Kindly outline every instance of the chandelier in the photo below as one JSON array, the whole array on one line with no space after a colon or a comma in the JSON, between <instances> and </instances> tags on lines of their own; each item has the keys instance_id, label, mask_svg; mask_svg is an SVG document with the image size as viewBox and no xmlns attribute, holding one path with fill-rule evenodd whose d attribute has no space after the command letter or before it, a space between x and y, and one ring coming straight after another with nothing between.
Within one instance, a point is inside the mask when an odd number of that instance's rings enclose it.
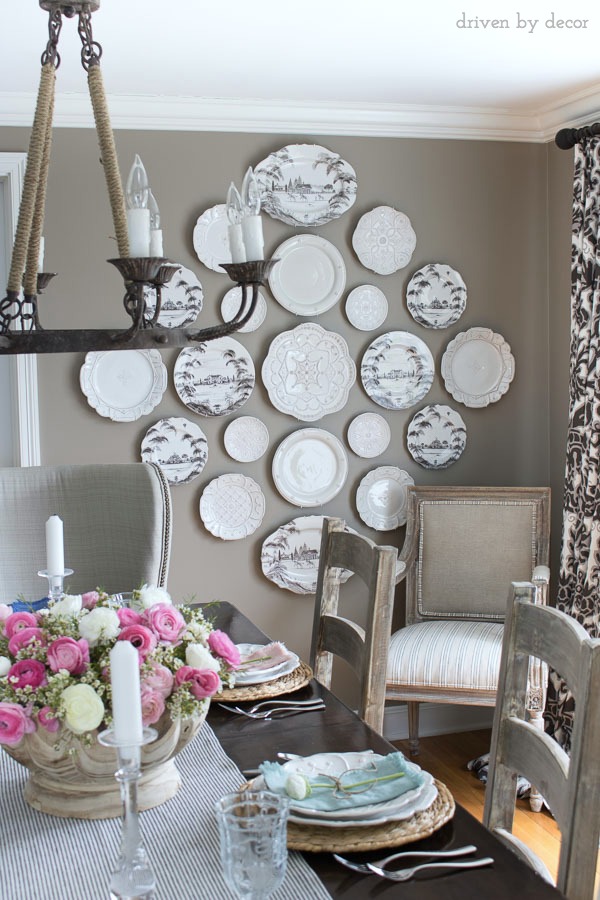
<instances>
[{"instance_id":1,"label":"chandelier","mask_svg":"<svg viewBox=\"0 0 600 900\"><path fill-rule=\"evenodd\" d=\"M232 333L245 326L256 308L260 286L264 285L276 260L263 260L259 189L251 169L246 173L240 194L232 183L227 196L228 232L232 263L220 263L234 283L241 288L241 301L233 318L221 324L198 329L190 326L170 329L159 323L163 289L180 266L163 256L159 211L141 160L137 155L123 191L100 67L102 48L92 37L92 13L99 8L101 0L39 0L40 7L49 12L49 38L41 59L42 67L6 295L0 302L0 354L41 353L180 347L189 343L206 342ZM40 267L47 179L50 156L56 73L60 63L58 44L64 16L68 18L78 17L78 31L82 44L81 61L88 78L88 86L105 177L119 257L108 261L119 270L125 284L124 308L128 318L123 329L50 330L44 327L40 307L40 297L56 273L38 271ZM147 296L156 296L156 303L147 304Z\"/></svg>"}]
</instances>

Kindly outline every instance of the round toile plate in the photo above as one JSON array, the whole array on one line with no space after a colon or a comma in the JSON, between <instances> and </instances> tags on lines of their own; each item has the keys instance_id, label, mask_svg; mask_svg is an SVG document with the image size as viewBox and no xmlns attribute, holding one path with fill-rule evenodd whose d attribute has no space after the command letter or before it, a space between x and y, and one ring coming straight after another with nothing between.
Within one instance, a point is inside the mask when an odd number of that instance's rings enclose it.
<instances>
[{"instance_id":1,"label":"round toile plate","mask_svg":"<svg viewBox=\"0 0 600 900\"><path fill-rule=\"evenodd\" d=\"M270 698L294 691L306 686L313 677L313 671L309 665L301 661L297 668L287 674L268 682L259 684L226 688L211 698L212 701L234 700L239 701L250 701Z\"/></svg>"}]
</instances>

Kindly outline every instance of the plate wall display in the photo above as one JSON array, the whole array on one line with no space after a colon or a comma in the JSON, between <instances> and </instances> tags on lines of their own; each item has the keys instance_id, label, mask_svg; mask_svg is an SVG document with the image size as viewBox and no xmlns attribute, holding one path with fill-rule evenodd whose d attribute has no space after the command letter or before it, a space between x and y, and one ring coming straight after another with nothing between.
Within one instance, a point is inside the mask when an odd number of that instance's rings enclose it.
<instances>
[{"instance_id":1,"label":"plate wall display","mask_svg":"<svg viewBox=\"0 0 600 900\"><path fill-rule=\"evenodd\" d=\"M466 306L467 292L465 283L460 273L445 264L433 263L422 268L413 275L408 284L406 293L408 310L418 324L431 328L444 328L456 322L462 314Z\"/></svg>"},{"instance_id":2,"label":"plate wall display","mask_svg":"<svg viewBox=\"0 0 600 900\"><path fill-rule=\"evenodd\" d=\"M226 210L226 204L218 204L205 211L197 220L193 233L193 246L200 261L212 270L223 273L222 263L230 264L232 260L228 236L228 220Z\"/></svg>"},{"instance_id":3,"label":"plate wall display","mask_svg":"<svg viewBox=\"0 0 600 900\"><path fill-rule=\"evenodd\" d=\"M327 331L315 323L303 323L290 331L281 333L272 341L262 367L262 378L271 402L275 408L302 421L314 421L343 408L347 403L349 392L356 379L356 367L344 338L335 332Z\"/></svg>"},{"instance_id":4,"label":"plate wall display","mask_svg":"<svg viewBox=\"0 0 600 900\"><path fill-rule=\"evenodd\" d=\"M236 285L226 293L221 304L221 315L224 322L230 321L236 314L242 301L242 287ZM261 326L265 319L267 314L267 303L263 294L259 290L256 306L254 311L248 322L242 327L238 329L239 333L248 333L256 330ZM251 287L248 291L247 303L251 303L252 293Z\"/></svg>"},{"instance_id":5,"label":"plate wall display","mask_svg":"<svg viewBox=\"0 0 600 900\"><path fill-rule=\"evenodd\" d=\"M285 241L278 247L273 256L280 261L269 272L269 286L274 297L284 308L300 316L315 316L329 310L341 297L345 287L346 277L346 270L342 255L332 243L317 235L303 234L292 237Z\"/></svg>"},{"instance_id":6,"label":"plate wall display","mask_svg":"<svg viewBox=\"0 0 600 900\"><path fill-rule=\"evenodd\" d=\"M363 357L361 365L361 379L367 395L382 407L393 410L409 408L424 398L432 386L434 375L434 360L429 348L421 339L407 332L401 331L393 331L381 335L370 344Z\"/></svg>"},{"instance_id":7,"label":"plate wall display","mask_svg":"<svg viewBox=\"0 0 600 900\"><path fill-rule=\"evenodd\" d=\"M80 386L90 405L101 415L120 422L133 421L149 413L160 403L167 386L167 372L159 350L121 350L117 351L92 351L87 353L80 371Z\"/></svg>"},{"instance_id":8,"label":"plate wall display","mask_svg":"<svg viewBox=\"0 0 600 900\"><path fill-rule=\"evenodd\" d=\"M272 471L274 481L278 491L289 502L302 507L321 506L337 495L344 485L348 474L348 459L343 445L334 435L324 430L315 428L305 428L292 433L280 443L273 458Z\"/></svg>"},{"instance_id":9,"label":"plate wall display","mask_svg":"<svg viewBox=\"0 0 600 900\"><path fill-rule=\"evenodd\" d=\"M380 206L362 216L352 236L352 244L360 262L368 269L383 275L391 274L408 265L416 245L416 235L407 215L388 206Z\"/></svg>"},{"instance_id":10,"label":"plate wall display","mask_svg":"<svg viewBox=\"0 0 600 900\"><path fill-rule=\"evenodd\" d=\"M184 404L193 411L203 416L221 416L229 414L243 405L251 395L255 381L255 373L253 361L248 352L238 341L230 337L223 337L212 341L184 348L177 358L174 370L174 382L177 393Z\"/></svg>"},{"instance_id":11,"label":"plate wall display","mask_svg":"<svg viewBox=\"0 0 600 900\"><path fill-rule=\"evenodd\" d=\"M385 294L377 286L366 284L352 290L346 300L345 309L348 320L355 328L365 331L373 330L382 325L388 315L388 303Z\"/></svg>"},{"instance_id":12,"label":"plate wall display","mask_svg":"<svg viewBox=\"0 0 600 900\"><path fill-rule=\"evenodd\" d=\"M316 590L321 541L321 536L324 517L320 515L311 515L298 517L283 525L266 538L262 545L261 558L261 567L265 577L280 587L298 594L314 594ZM353 573L348 570L339 570L340 582L345 583ZM346 527L347 532L353 530Z\"/></svg>"},{"instance_id":13,"label":"plate wall display","mask_svg":"<svg viewBox=\"0 0 600 900\"><path fill-rule=\"evenodd\" d=\"M224 446L230 457L239 462L250 462L255 461L262 457L268 448L269 444L269 433L266 425L259 418L248 416L241 416L230 423L227 427L224 434Z\"/></svg>"},{"instance_id":14,"label":"plate wall display","mask_svg":"<svg viewBox=\"0 0 600 900\"><path fill-rule=\"evenodd\" d=\"M466 425L457 411L447 405L429 405L416 413L409 424L407 434L407 447L414 460L425 469L443 469L457 461L465 449L466 443Z\"/></svg>"},{"instance_id":15,"label":"plate wall display","mask_svg":"<svg viewBox=\"0 0 600 900\"><path fill-rule=\"evenodd\" d=\"M389 424L381 415L374 413L364 413L355 417L349 425L347 437L349 446L357 456L364 458L373 458L382 454L388 448L391 438L391 430Z\"/></svg>"},{"instance_id":16,"label":"plate wall display","mask_svg":"<svg viewBox=\"0 0 600 900\"><path fill-rule=\"evenodd\" d=\"M272 153L254 168L261 195L262 209L272 217L293 226L319 226L339 217L354 205L357 189L357 181L354 169L337 154L319 145L296 144L287 146Z\"/></svg>"},{"instance_id":17,"label":"plate wall display","mask_svg":"<svg viewBox=\"0 0 600 900\"><path fill-rule=\"evenodd\" d=\"M224 540L239 540L253 533L262 522L266 506L265 497L259 485L250 477L236 473L222 475L212 480L203 491L200 501L200 516L206 528L214 535Z\"/></svg>"},{"instance_id":18,"label":"plate wall display","mask_svg":"<svg viewBox=\"0 0 600 900\"><path fill-rule=\"evenodd\" d=\"M168 328L177 328L193 323L202 309L203 301L203 292L202 285L193 271L181 265L168 283L162 287L161 310L157 320L158 324ZM149 286L144 286L144 296L148 315L153 315L156 307L156 289Z\"/></svg>"},{"instance_id":19,"label":"plate wall display","mask_svg":"<svg viewBox=\"0 0 600 900\"><path fill-rule=\"evenodd\" d=\"M415 480L405 471L395 466L383 466L372 470L361 480L357 492L356 500L358 512L365 524L377 530L384 531L392 530L406 523L407 511L407 485L413 485Z\"/></svg>"},{"instance_id":20,"label":"plate wall display","mask_svg":"<svg viewBox=\"0 0 600 900\"><path fill-rule=\"evenodd\" d=\"M208 445L206 436L198 425L181 416L161 419L149 428L141 443L141 457L143 462L155 463L160 466L170 484L174 485L188 483L198 476L205 466L208 455Z\"/></svg>"},{"instance_id":21,"label":"plate wall display","mask_svg":"<svg viewBox=\"0 0 600 900\"><path fill-rule=\"evenodd\" d=\"M507 391L514 377L515 361L508 344L501 335L487 328L475 327L457 335L449 344L442 358L441 371L446 389L454 399L470 407L484 407L499 400Z\"/></svg>"}]
</instances>

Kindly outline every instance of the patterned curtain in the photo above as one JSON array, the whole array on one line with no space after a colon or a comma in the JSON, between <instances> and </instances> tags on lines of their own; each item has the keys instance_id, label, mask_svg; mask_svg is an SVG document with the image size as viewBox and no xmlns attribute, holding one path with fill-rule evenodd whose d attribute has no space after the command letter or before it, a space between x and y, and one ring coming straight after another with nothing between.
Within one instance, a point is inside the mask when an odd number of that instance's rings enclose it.
<instances>
[{"instance_id":1,"label":"patterned curtain","mask_svg":"<svg viewBox=\"0 0 600 900\"><path fill-rule=\"evenodd\" d=\"M600 487L599 483L600 465L600 139L591 137L576 145L573 204L569 425L568 429L562 540L557 607L577 619L593 637L600 637ZM567 751L570 745L574 703L560 677L551 671L545 719L547 729Z\"/></svg>"}]
</instances>

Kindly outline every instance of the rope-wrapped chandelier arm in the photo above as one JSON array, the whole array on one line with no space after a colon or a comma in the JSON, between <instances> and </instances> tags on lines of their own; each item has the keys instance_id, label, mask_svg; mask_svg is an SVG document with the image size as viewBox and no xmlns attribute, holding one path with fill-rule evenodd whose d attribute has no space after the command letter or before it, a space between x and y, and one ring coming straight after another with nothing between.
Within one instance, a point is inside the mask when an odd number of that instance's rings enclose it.
<instances>
[{"instance_id":1,"label":"rope-wrapped chandelier arm","mask_svg":"<svg viewBox=\"0 0 600 900\"><path fill-rule=\"evenodd\" d=\"M31 297L38 292L38 269L41 241L44 225L48 173L52 143L52 127L54 108L54 91L51 97L46 133L46 138L42 158L35 205L23 284L25 297Z\"/></svg>"}]
</instances>

